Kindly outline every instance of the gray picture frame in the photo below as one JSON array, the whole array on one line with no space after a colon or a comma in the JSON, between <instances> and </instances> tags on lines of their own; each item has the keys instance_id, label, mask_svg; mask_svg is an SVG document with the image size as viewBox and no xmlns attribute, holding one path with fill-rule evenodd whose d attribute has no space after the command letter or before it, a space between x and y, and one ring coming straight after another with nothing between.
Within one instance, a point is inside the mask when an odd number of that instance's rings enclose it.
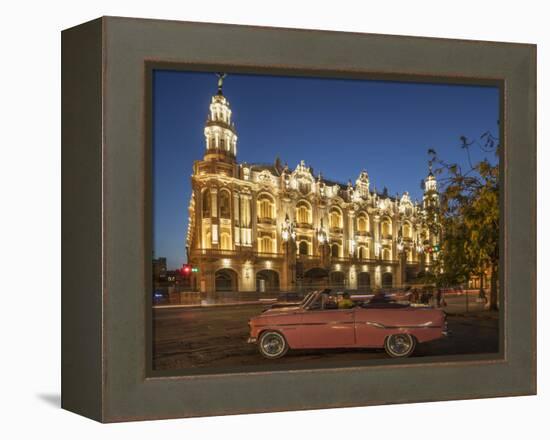
<instances>
[{"instance_id":1,"label":"gray picture frame","mask_svg":"<svg viewBox=\"0 0 550 440\"><path fill-rule=\"evenodd\" d=\"M198 23L110 17L103 17L62 32L62 408L102 422L109 422L338 407L536 394L536 46L532 45ZM500 350L499 354L375 361L307 367L208 371L208 375L185 371L159 375L151 370L151 125L150 121L151 69L159 67L183 70L198 70L455 83L494 84L501 88L501 197Z\"/></svg>"}]
</instances>

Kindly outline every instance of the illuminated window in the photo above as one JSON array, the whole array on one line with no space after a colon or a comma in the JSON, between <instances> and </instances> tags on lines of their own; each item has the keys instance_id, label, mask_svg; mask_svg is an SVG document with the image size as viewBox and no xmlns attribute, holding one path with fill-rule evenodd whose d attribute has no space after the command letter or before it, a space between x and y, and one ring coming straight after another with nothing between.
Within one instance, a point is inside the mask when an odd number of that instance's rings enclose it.
<instances>
[{"instance_id":1,"label":"illuminated window","mask_svg":"<svg viewBox=\"0 0 550 440\"><path fill-rule=\"evenodd\" d=\"M368 248L364 246L360 246L358 249L358 256L360 260L368 259Z\"/></svg>"},{"instance_id":2,"label":"illuminated window","mask_svg":"<svg viewBox=\"0 0 550 440\"><path fill-rule=\"evenodd\" d=\"M210 191L206 189L203 193L202 198L202 212L203 218L206 218L210 217L211 213L211 204Z\"/></svg>"},{"instance_id":3,"label":"illuminated window","mask_svg":"<svg viewBox=\"0 0 550 440\"><path fill-rule=\"evenodd\" d=\"M367 232L368 230L368 220L366 216L364 215L360 215L357 220L357 228L358 232Z\"/></svg>"},{"instance_id":4,"label":"illuminated window","mask_svg":"<svg viewBox=\"0 0 550 440\"><path fill-rule=\"evenodd\" d=\"M341 228L343 227L343 223L342 214L337 210L335 209L331 211L329 219L330 221L330 228Z\"/></svg>"},{"instance_id":5,"label":"illuminated window","mask_svg":"<svg viewBox=\"0 0 550 440\"><path fill-rule=\"evenodd\" d=\"M408 238L412 238L412 230L411 225L407 222L406 221L403 225L403 237Z\"/></svg>"},{"instance_id":6,"label":"illuminated window","mask_svg":"<svg viewBox=\"0 0 550 440\"><path fill-rule=\"evenodd\" d=\"M259 241L259 252L268 253L273 253L274 251L273 243L273 239L269 237L262 237Z\"/></svg>"},{"instance_id":7,"label":"illuminated window","mask_svg":"<svg viewBox=\"0 0 550 440\"><path fill-rule=\"evenodd\" d=\"M312 217L311 210L308 205L304 202L300 202L297 206L296 210L296 214L297 222L300 223L307 224L311 224L312 222Z\"/></svg>"},{"instance_id":8,"label":"illuminated window","mask_svg":"<svg viewBox=\"0 0 550 440\"><path fill-rule=\"evenodd\" d=\"M391 260L391 250L387 248L384 248L382 251L382 259L385 260Z\"/></svg>"},{"instance_id":9,"label":"illuminated window","mask_svg":"<svg viewBox=\"0 0 550 440\"><path fill-rule=\"evenodd\" d=\"M222 250L231 250L231 237L229 233L224 232L221 234L220 241L220 245Z\"/></svg>"},{"instance_id":10,"label":"illuminated window","mask_svg":"<svg viewBox=\"0 0 550 440\"><path fill-rule=\"evenodd\" d=\"M275 219L275 204L271 199L264 195L260 199L258 202L258 211L260 219Z\"/></svg>"},{"instance_id":11,"label":"illuminated window","mask_svg":"<svg viewBox=\"0 0 550 440\"><path fill-rule=\"evenodd\" d=\"M391 223L389 220L385 220L382 224L381 226L382 228L382 235L383 237L387 237L392 235L391 230Z\"/></svg>"},{"instance_id":12,"label":"illuminated window","mask_svg":"<svg viewBox=\"0 0 550 440\"><path fill-rule=\"evenodd\" d=\"M228 191L221 191L219 197L219 209L220 215L219 213L220 218L224 218L226 219L230 218L230 196Z\"/></svg>"}]
</instances>

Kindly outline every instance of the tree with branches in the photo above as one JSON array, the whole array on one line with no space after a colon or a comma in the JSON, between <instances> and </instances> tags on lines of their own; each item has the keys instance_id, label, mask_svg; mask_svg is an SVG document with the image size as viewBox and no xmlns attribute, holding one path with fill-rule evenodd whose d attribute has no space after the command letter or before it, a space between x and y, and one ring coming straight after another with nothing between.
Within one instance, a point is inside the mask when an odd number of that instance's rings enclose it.
<instances>
[{"instance_id":1,"label":"tree with branches","mask_svg":"<svg viewBox=\"0 0 550 440\"><path fill-rule=\"evenodd\" d=\"M472 150L476 148L497 158L500 150L499 140L487 131L477 139L470 140L464 136L460 137L461 147L467 158L465 167L457 163L448 162L441 158L433 148L428 150L431 163L437 165L433 172L438 176L441 198L440 212L441 236L441 250L434 273L437 282L442 285L448 285L466 282L473 275L479 275L481 284L480 294L484 295L484 274L490 273L490 290L489 301L491 310L498 308L499 232L499 169L498 160L492 161L486 158L474 163L472 159Z\"/></svg>"}]
</instances>

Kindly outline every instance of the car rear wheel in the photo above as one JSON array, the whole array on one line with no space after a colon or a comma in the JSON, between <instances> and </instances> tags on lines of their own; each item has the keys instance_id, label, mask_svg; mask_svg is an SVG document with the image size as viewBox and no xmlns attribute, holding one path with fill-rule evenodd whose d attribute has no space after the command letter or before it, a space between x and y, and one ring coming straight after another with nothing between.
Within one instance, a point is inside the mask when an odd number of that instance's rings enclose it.
<instances>
[{"instance_id":1,"label":"car rear wheel","mask_svg":"<svg viewBox=\"0 0 550 440\"><path fill-rule=\"evenodd\" d=\"M396 334L388 336L386 339L384 346L386 353L392 357L400 358L410 356L413 352L415 348L416 344L416 339L409 334Z\"/></svg>"},{"instance_id":2,"label":"car rear wheel","mask_svg":"<svg viewBox=\"0 0 550 440\"><path fill-rule=\"evenodd\" d=\"M266 358L271 359L276 359L281 357L285 355L289 348L284 336L277 332L267 331L260 336L259 344L258 345L260 353Z\"/></svg>"}]
</instances>

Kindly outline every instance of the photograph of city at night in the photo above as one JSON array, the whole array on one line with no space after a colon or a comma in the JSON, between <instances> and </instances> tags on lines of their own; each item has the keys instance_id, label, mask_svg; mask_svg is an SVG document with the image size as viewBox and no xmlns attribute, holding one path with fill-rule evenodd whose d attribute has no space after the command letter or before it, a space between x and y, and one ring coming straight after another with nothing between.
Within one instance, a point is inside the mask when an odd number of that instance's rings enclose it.
<instances>
[{"instance_id":1,"label":"photograph of city at night","mask_svg":"<svg viewBox=\"0 0 550 440\"><path fill-rule=\"evenodd\" d=\"M159 70L152 70L153 242L151 303L153 370L191 370L199 372L331 367L352 362L368 365L381 359L423 358L499 353L499 219L500 89L487 85L456 84Z\"/></svg>"}]
</instances>

